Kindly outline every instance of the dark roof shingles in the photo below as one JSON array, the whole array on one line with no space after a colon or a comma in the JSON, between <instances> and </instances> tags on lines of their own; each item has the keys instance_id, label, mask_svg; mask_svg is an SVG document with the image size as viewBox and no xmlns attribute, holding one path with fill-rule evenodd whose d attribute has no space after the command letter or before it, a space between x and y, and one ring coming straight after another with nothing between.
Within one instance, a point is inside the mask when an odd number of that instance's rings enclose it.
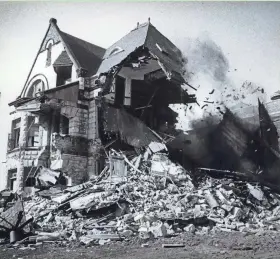
<instances>
[{"instance_id":1,"label":"dark roof shingles","mask_svg":"<svg viewBox=\"0 0 280 259\"><path fill-rule=\"evenodd\" d=\"M125 36L111 46L106 51L99 69L98 68L98 73L103 73L109 71L111 67L117 65L127 57L131 53L141 46L146 47L155 55L158 57L161 62L170 72L175 71L183 76L184 71L184 67L183 58L181 51L169 40L156 29L153 25L149 23L145 23L130 32ZM110 56L110 54L114 48L119 47L123 49L123 51L117 54ZM167 52L167 54L160 51L156 45L157 44L161 48Z\"/></svg>"},{"instance_id":2,"label":"dark roof shingles","mask_svg":"<svg viewBox=\"0 0 280 259\"><path fill-rule=\"evenodd\" d=\"M65 50L61 52L61 53L55 61L54 60L53 66L72 66L73 64L73 63Z\"/></svg>"},{"instance_id":3,"label":"dark roof shingles","mask_svg":"<svg viewBox=\"0 0 280 259\"><path fill-rule=\"evenodd\" d=\"M68 34L64 32L60 31L60 34L63 40L71 51L74 56L73 58L78 62L80 66L88 71L87 76L91 76L95 74L97 71L101 63L103 55L104 55L105 51L103 48L85 41Z\"/></svg>"}]
</instances>

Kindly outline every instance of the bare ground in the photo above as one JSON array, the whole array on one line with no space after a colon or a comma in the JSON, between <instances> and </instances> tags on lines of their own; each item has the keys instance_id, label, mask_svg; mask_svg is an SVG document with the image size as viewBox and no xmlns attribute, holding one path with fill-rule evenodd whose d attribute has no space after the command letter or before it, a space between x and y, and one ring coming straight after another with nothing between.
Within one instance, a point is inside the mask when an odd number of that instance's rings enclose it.
<instances>
[{"instance_id":1,"label":"bare ground","mask_svg":"<svg viewBox=\"0 0 280 259\"><path fill-rule=\"evenodd\" d=\"M280 233L274 232L268 232L260 235L239 233L228 233L225 232L212 235L184 235L171 238L164 238L148 242L150 247L141 247L141 243L146 243L137 239L130 241L112 242L103 246L93 246L87 247L75 244L66 244L60 243L44 244L33 250L21 247L13 248L6 245L0 247L0 259L14 258L43 259L62 259L67 258L76 259L90 258L115 259L119 258L126 259L145 259L143 258L165 259L169 258L176 259L222 259L230 258L239 259L244 258L265 259L280 258ZM185 248L162 248L163 243L185 243Z\"/></svg>"}]
</instances>

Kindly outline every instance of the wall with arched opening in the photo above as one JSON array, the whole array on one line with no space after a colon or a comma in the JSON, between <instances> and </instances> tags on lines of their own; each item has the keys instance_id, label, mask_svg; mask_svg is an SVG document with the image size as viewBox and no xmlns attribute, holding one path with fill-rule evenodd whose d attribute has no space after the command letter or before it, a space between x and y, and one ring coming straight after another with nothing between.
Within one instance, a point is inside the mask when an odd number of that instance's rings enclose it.
<instances>
[{"instance_id":1,"label":"wall with arched opening","mask_svg":"<svg viewBox=\"0 0 280 259\"><path fill-rule=\"evenodd\" d=\"M27 84L27 86L24 91L23 93L23 97L28 97L32 98L35 97L36 92L40 91L44 91L49 89L49 84L47 79L45 75L41 74L37 74L32 78L30 80Z\"/></svg>"},{"instance_id":2,"label":"wall with arched opening","mask_svg":"<svg viewBox=\"0 0 280 259\"><path fill-rule=\"evenodd\" d=\"M22 96L22 97L27 95L28 90L27 90L32 84L33 79L38 75L42 75L46 78L47 82L47 87L45 90L49 89L54 88L56 87L56 83L57 75L52 65L53 63L58 57L64 49L62 42L60 42L53 45L52 44L51 51L51 63L49 66L47 63L48 53L48 49L46 49L39 53L39 54L30 74L24 89ZM75 71L72 75L72 80L76 80L76 73L75 68L71 71L73 72ZM50 39L46 44L46 46L48 46L47 44L50 44L54 42Z\"/></svg>"}]
</instances>

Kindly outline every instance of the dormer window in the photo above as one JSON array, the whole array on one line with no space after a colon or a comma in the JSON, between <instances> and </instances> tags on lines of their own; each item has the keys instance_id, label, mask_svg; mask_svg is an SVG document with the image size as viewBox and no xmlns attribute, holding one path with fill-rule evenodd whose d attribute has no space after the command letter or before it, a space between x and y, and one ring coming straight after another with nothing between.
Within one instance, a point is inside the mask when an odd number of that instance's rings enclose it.
<instances>
[{"instance_id":1,"label":"dormer window","mask_svg":"<svg viewBox=\"0 0 280 259\"><path fill-rule=\"evenodd\" d=\"M72 74L72 69L73 63L65 50L61 52L61 53L58 57L53 63L53 66L55 71L57 75L57 81L56 86L60 86L68 83L71 82Z\"/></svg>"},{"instance_id":2,"label":"dormer window","mask_svg":"<svg viewBox=\"0 0 280 259\"><path fill-rule=\"evenodd\" d=\"M52 46L52 42L51 42L49 43L48 43L47 48L47 52L46 67L47 67L51 65L51 56Z\"/></svg>"},{"instance_id":3,"label":"dormer window","mask_svg":"<svg viewBox=\"0 0 280 259\"><path fill-rule=\"evenodd\" d=\"M111 56L123 51L123 49L119 47L115 47L110 53L109 56Z\"/></svg>"}]
</instances>

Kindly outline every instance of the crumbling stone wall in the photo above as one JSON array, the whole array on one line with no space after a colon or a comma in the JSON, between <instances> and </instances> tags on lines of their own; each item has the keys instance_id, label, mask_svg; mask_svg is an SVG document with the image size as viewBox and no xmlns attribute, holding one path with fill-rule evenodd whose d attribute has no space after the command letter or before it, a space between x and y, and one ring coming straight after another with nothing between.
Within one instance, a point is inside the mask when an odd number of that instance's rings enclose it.
<instances>
[{"instance_id":1,"label":"crumbling stone wall","mask_svg":"<svg viewBox=\"0 0 280 259\"><path fill-rule=\"evenodd\" d=\"M99 90L94 88L96 87L96 86L94 82L95 78L92 78L90 83L89 98L89 107L88 128L88 137L89 145L88 150L89 154L88 159L88 171L89 177L91 177L98 174L99 171L98 166L99 161L100 157L101 145L101 141L99 137L98 130L98 108L96 103L96 99L95 99L97 95Z\"/></svg>"},{"instance_id":2,"label":"crumbling stone wall","mask_svg":"<svg viewBox=\"0 0 280 259\"><path fill-rule=\"evenodd\" d=\"M64 107L61 111L61 114L65 116L69 119L69 134L65 136L58 134L53 134L52 137L51 166L51 168L60 170L69 176L73 184L78 184L88 179L87 165L88 161L88 101L84 100L85 96L84 85L84 78L79 78L79 94L77 103L66 101L64 103Z\"/></svg>"},{"instance_id":3,"label":"crumbling stone wall","mask_svg":"<svg viewBox=\"0 0 280 259\"><path fill-rule=\"evenodd\" d=\"M59 134L54 134L53 136L53 140L52 145L53 143L54 150L58 150L63 154L70 154L74 155L87 156L88 152L88 141L86 138L78 136L74 136L70 135L63 136Z\"/></svg>"},{"instance_id":4,"label":"crumbling stone wall","mask_svg":"<svg viewBox=\"0 0 280 259\"><path fill-rule=\"evenodd\" d=\"M59 146L54 146L58 144L55 140L52 134L54 129L52 124L53 120L52 116L46 115L39 115L39 125L40 148L30 148L26 147L26 142L28 127L23 117L21 132L21 150L15 150L7 154L7 170L17 169L19 176L23 175L24 168L29 167L42 165L47 167L52 165L57 161L55 169L65 172L72 179L72 184L76 184L86 180L92 176L98 174L98 163L101 146L101 142L98 135L98 109L96 105L95 97L97 94L95 83L95 78L79 78L79 91L78 102L63 101L62 104L61 114L69 119L69 136L63 137L59 136ZM17 117L19 117L31 115L26 113ZM23 182L22 176L18 181Z\"/></svg>"},{"instance_id":5,"label":"crumbling stone wall","mask_svg":"<svg viewBox=\"0 0 280 259\"><path fill-rule=\"evenodd\" d=\"M73 185L82 183L83 182L88 180L87 165L87 157L78 156L66 154L62 154L62 162L63 160L62 167L62 172L65 172L66 175L72 179L72 183Z\"/></svg>"},{"instance_id":6,"label":"crumbling stone wall","mask_svg":"<svg viewBox=\"0 0 280 259\"><path fill-rule=\"evenodd\" d=\"M15 186L15 190L19 193L21 193L23 191L24 185L24 162L23 157L25 156L25 152L24 149L26 148L28 129L28 113L22 113L21 120L20 132L19 143L19 157L17 169L17 177Z\"/></svg>"},{"instance_id":7,"label":"crumbling stone wall","mask_svg":"<svg viewBox=\"0 0 280 259\"><path fill-rule=\"evenodd\" d=\"M88 116L88 111L84 109L80 108L77 108L77 112L75 117L69 119L69 135L78 136L84 137L87 138L87 134Z\"/></svg>"}]
</instances>

